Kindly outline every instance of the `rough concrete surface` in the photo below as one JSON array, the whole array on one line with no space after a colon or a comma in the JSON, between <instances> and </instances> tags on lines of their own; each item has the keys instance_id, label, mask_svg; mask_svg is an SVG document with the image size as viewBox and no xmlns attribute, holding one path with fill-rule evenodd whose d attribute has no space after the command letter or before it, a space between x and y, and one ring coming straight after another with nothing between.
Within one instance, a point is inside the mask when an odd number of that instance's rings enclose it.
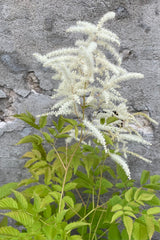
<instances>
[{"instance_id":1,"label":"rough concrete surface","mask_svg":"<svg viewBox=\"0 0 160 240\"><path fill-rule=\"evenodd\" d=\"M120 52L123 57L123 66L129 70L143 73L146 77L142 80L137 80L126 82L122 85L122 92L127 99L131 111L139 111L146 112L160 123L160 33L159 29L160 15L160 0L65 0L0 0L0 6L0 95L0 185L12 181L20 180L23 174L24 170L22 169L23 163L20 157L26 150L28 146L16 146L14 145L21 137L29 134L32 130L22 122L11 118L13 114L23 112L27 110L36 115L46 111L52 103L50 97L52 90L56 87L55 83L51 80L52 72L45 69L35 60L32 54L36 52L44 54L60 47L69 46L74 42L74 34L68 35L65 30L79 20L84 20L92 22L96 22L102 15L108 11L116 11L116 19L111 22L110 27L113 31L117 33L121 40ZM143 127L142 132L145 138L152 142L153 146L133 146L137 151L153 161L151 165L145 163L141 160L131 159L129 161L133 177L139 178L142 169L150 170L155 174L160 174L160 129L158 126L150 125L142 120Z\"/></svg>"}]
</instances>

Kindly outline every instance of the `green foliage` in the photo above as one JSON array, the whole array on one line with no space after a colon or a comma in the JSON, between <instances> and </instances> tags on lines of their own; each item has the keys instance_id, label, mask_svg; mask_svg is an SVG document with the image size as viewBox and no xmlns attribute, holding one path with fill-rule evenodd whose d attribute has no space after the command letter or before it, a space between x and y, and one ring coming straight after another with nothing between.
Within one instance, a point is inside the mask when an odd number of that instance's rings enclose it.
<instances>
[{"instance_id":1,"label":"green foliage","mask_svg":"<svg viewBox=\"0 0 160 240\"><path fill-rule=\"evenodd\" d=\"M31 150L23 155L26 160L25 166L31 174L30 179L24 179L19 183L10 183L5 185L0 188L0 207L1 213L4 217L0 224L0 239L53 239L80 240L84 239L93 240L97 239L120 240L132 240L151 239L155 231L160 233L160 199L155 195L160 186L160 175L150 176L150 172L143 170L140 181L141 187L136 187L133 180L129 180L124 170L118 163L115 170L105 164L108 155L103 151L99 145L93 147L89 145L77 143L59 147L55 146L60 135L65 138L64 134L71 130L76 126L79 129L77 122L71 119L59 118L58 123L54 122L54 132L49 128L47 132L40 130L47 125L46 118L42 117L39 121L39 134L27 136L17 143L20 144L31 142L32 146ZM8 218L12 218L15 222L15 226L8 226ZM34 121L35 118L27 113L27 121ZM23 226L23 230L18 230L17 224ZM108 139L108 144L113 146L110 141ZM24 120L25 115L22 114L22 119ZM49 149L46 144L50 145Z\"/></svg>"}]
</instances>

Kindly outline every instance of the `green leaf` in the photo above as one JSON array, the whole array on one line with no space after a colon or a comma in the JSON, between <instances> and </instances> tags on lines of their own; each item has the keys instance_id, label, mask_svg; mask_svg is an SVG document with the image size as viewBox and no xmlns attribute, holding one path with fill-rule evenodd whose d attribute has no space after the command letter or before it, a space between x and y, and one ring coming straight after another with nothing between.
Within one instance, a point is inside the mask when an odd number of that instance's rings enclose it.
<instances>
[{"instance_id":1,"label":"green leaf","mask_svg":"<svg viewBox=\"0 0 160 240\"><path fill-rule=\"evenodd\" d=\"M73 130L73 126L71 125L66 125L68 126L64 127L60 133L63 134L69 132L72 128Z\"/></svg>"},{"instance_id":2,"label":"green leaf","mask_svg":"<svg viewBox=\"0 0 160 240\"><path fill-rule=\"evenodd\" d=\"M145 221L147 228L147 232L150 240L151 240L155 230L154 224L154 220L153 217L145 215L144 216Z\"/></svg>"},{"instance_id":3,"label":"green leaf","mask_svg":"<svg viewBox=\"0 0 160 240\"><path fill-rule=\"evenodd\" d=\"M52 175L51 168L49 166L45 168L45 176L44 181L46 185L50 185L51 183Z\"/></svg>"},{"instance_id":4,"label":"green leaf","mask_svg":"<svg viewBox=\"0 0 160 240\"><path fill-rule=\"evenodd\" d=\"M39 129L39 127L36 123L35 125L35 121L36 119L35 118L32 114L27 111L26 113L19 114L15 114L14 117L15 117L22 120L28 124L36 129L40 130Z\"/></svg>"},{"instance_id":5,"label":"green leaf","mask_svg":"<svg viewBox=\"0 0 160 240\"><path fill-rule=\"evenodd\" d=\"M28 179L24 179L21 181L20 182L18 185L18 187L25 186L35 182L37 182L37 180L35 179L30 178Z\"/></svg>"},{"instance_id":6,"label":"green leaf","mask_svg":"<svg viewBox=\"0 0 160 240\"><path fill-rule=\"evenodd\" d=\"M65 196L63 199L64 202L68 204L66 205L72 206L70 207L74 208L74 202L72 198L68 196Z\"/></svg>"},{"instance_id":7,"label":"green leaf","mask_svg":"<svg viewBox=\"0 0 160 240\"><path fill-rule=\"evenodd\" d=\"M23 195L23 194L17 191L13 190L13 192L17 200L19 207L19 208L23 209L27 209L28 207L28 203L26 199Z\"/></svg>"},{"instance_id":8,"label":"green leaf","mask_svg":"<svg viewBox=\"0 0 160 240\"><path fill-rule=\"evenodd\" d=\"M51 217L52 211L51 205L48 205L44 208L47 208L43 211L43 215L46 219L47 218ZM43 205L43 207L44 207L44 206Z\"/></svg>"},{"instance_id":9,"label":"green leaf","mask_svg":"<svg viewBox=\"0 0 160 240\"><path fill-rule=\"evenodd\" d=\"M125 184L123 182L121 183L116 183L115 185L116 187L122 189L120 188L125 188Z\"/></svg>"},{"instance_id":10,"label":"green leaf","mask_svg":"<svg viewBox=\"0 0 160 240\"><path fill-rule=\"evenodd\" d=\"M151 199L152 200L145 202L151 206L155 206L159 205L160 207L160 200L156 195Z\"/></svg>"},{"instance_id":11,"label":"green leaf","mask_svg":"<svg viewBox=\"0 0 160 240\"><path fill-rule=\"evenodd\" d=\"M124 240L129 240L128 234L126 228L124 228L121 233L121 239Z\"/></svg>"},{"instance_id":12,"label":"green leaf","mask_svg":"<svg viewBox=\"0 0 160 240\"><path fill-rule=\"evenodd\" d=\"M108 232L108 240L121 240L121 237L120 232L118 228L117 224L111 224L111 225Z\"/></svg>"},{"instance_id":13,"label":"green leaf","mask_svg":"<svg viewBox=\"0 0 160 240\"><path fill-rule=\"evenodd\" d=\"M77 214L80 210L82 206L82 204L80 203L78 203L74 205L74 208L68 210L68 211L65 216L65 218L67 221L75 215L77 215Z\"/></svg>"},{"instance_id":14,"label":"green leaf","mask_svg":"<svg viewBox=\"0 0 160 240\"><path fill-rule=\"evenodd\" d=\"M45 161L40 161L36 162L32 167L31 165L31 170L34 171L37 169L42 168L46 166L47 166L47 162Z\"/></svg>"},{"instance_id":15,"label":"green leaf","mask_svg":"<svg viewBox=\"0 0 160 240\"><path fill-rule=\"evenodd\" d=\"M160 207L155 207L151 208L147 210L147 214L150 215L159 214L160 212Z\"/></svg>"},{"instance_id":16,"label":"green leaf","mask_svg":"<svg viewBox=\"0 0 160 240\"><path fill-rule=\"evenodd\" d=\"M125 211L133 211L133 209L132 208L128 206L124 206L123 209Z\"/></svg>"},{"instance_id":17,"label":"green leaf","mask_svg":"<svg viewBox=\"0 0 160 240\"><path fill-rule=\"evenodd\" d=\"M57 131L53 128L48 128L49 132L54 136L58 135L57 134Z\"/></svg>"},{"instance_id":18,"label":"green leaf","mask_svg":"<svg viewBox=\"0 0 160 240\"><path fill-rule=\"evenodd\" d=\"M14 209L18 209L18 206L16 201L12 198L7 197L0 200L0 209L12 209L10 210Z\"/></svg>"},{"instance_id":19,"label":"green leaf","mask_svg":"<svg viewBox=\"0 0 160 240\"><path fill-rule=\"evenodd\" d=\"M62 210L62 211L57 213L56 219L55 219L57 224L62 222L64 218L66 213L67 213L68 209L66 210Z\"/></svg>"},{"instance_id":20,"label":"green leaf","mask_svg":"<svg viewBox=\"0 0 160 240\"><path fill-rule=\"evenodd\" d=\"M122 181L123 182L125 183L128 179L128 177L122 167L118 164L117 165L117 174L118 176Z\"/></svg>"},{"instance_id":21,"label":"green leaf","mask_svg":"<svg viewBox=\"0 0 160 240\"><path fill-rule=\"evenodd\" d=\"M83 240L81 236L79 235L75 235L71 236L68 240Z\"/></svg>"},{"instance_id":22,"label":"green leaf","mask_svg":"<svg viewBox=\"0 0 160 240\"><path fill-rule=\"evenodd\" d=\"M160 175L154 175L150 177L150 180L151 184L156 184L160 182Z\"/></svg>"},{"instance_id":23,"label":"green leaf","mask_svg":"<svg viewBox=\"0 0 160 240\"><path fill-rule=\"evenodd\" d=\"M141 175L140 184L143 185L148 181L150 174L150 172L145 170L144 169Z\"/></svg>"},{"instance_id":24,"label":"green leaf","mask_svg":"<svg viewBox=\"0 0 160 240\"><path fill-rule=\"evenodd\" d=\"M52 121L53 123L57 130L58 130L58 125L53 119Z\"/></svg>"},{"instance_id":25,"label":"green leaf","mask_svg":"<svg viewBox=\"0 0 160 240\"><path fill-rule=\"evenodd\" d=\"M19 141L16 145L27 143L35 143L39 145L43 140L40 136L36 135L28 135L30 136L26 136Z\"/></svg>"},{"instance_id":26,"label":"green leaf","mask_svg":"<svg viewBox=\"0 0 160 240\"><path fill-rule=\"evenodd\" d=\"M141 239L145 240L148 240L147 227L143 224L142 224L136 220L133 225L133 231L132 235L134 240L143 240Z\"/></svg>"},{"instance_id":27,"label":"green leaf","mask_svg":"<svg viewBox=\"0 0 160 240\"><path fill-rule=\"evenodd\" d=\"M35 208L36 212L39 212L41 209L41 199L39 195L35 193L34 194L34 210Z\"/></svg>"},{"instance_id":28,"label":"green leaf","mask_svg":"<svg viewBox=\"0 0 160 240\"><path fill-rule=\"evenodd\" d=\"M46 159L48 162L52 162L53 160L56 156L54 149L51 149L48 153Z\"/></svg>"},{"instance_id":29,"label":"green leaf","mask_svg":"<svg viewBox=\"0 0 160 240\"><path fill-rule=\"evenodd\" d=\"M0 199L2 199L2 198L7 196L11 194L13 189L16 189L18 187L18 183L14 182L9 183L5 184L4 185L0 187Z\"/></svg>"},{"instance_id":30,"label":"green leaf","mask_svg":"<svg viewBox=\"0 0 160 240\"><path fill-rule=\"evenodd\" d=\"M46 207L47 204L47 207L50 206L49 204L55 201L53 199L50 195L47 195L46 197L41 200L40 208L42 209L42 208Z\"/></svg>"},{"instance_id":31,"label":"green leaf","mask_svg":"<svg viewBox=\"0 0 160 240\"><path fill-rule=\"evenodd\" d=\"M117 204L113 206L111 210L113 213L115 211L122 210L122 206L119 204Z\"/></svg>"},{"instance_id":32,"label":"green leaf","mask_svg":"<svg viewBox=\"0 0 160 240\"><path fill-rule=\"evenodd\" d=\"M67 138L71 136L68 134L60 134L62 133L58 134L54 137L59 138Z\"/></svg>"},{"instance_id":33,"label":"green leaf","mask_svg":"<svg viewBox=\"0 0 160 240\"><path fill-rule=\"evenodd\" d=\"M111 224L113 222L124 214L124 212L120 210L121 211L118 211L115 213L114 214L112 217Z\"/></svg>"},{"instance_id":34,"label":"green leaf","mask_svg":"<svg viewBox=\"0 0 160 240\"><path fill-rule=\"evenodd\" d=\"M105 122L105 118L101 118L100 120L100 124L104 125Z\"/></svg>"},{"instance_id":35,"label":"green leaf","mask_svg":"<svg viewBox=\"0 0 160 240\"><path fill-rule=\"evenodd\" d=\"M18 237L20 234L20 232L16 229L10 226L3 226L5 227L0 227L0 234L8 236L11 236L16 237L14 236Z\"/></svg>"},{"instance_id":36,"label":"green leaf","mask_svg":"<svg viewBox=\"0 0 160 240\"><path fill-rule=\"evenodd\" d=\"M35 158L33 158L29 160L25 163L24 167L26 168L29 168L32 164L36 162L38 160Z\"/></svg>"},{"instance_id":37,"label":"green leaf","mask_svg":"<svg viewBox=\"0 0 160 240\"><path fill-rule=\"evenodd\" d=\"M63 117L61 116L60 115L58 122L58 131L60 131L64 125L65 122Z\"/></svg>"},{"instance_id":38,"label":"green leaf","mask_svg":"<svg viewBox=\"0 0 160 240\"><path fill-rule=\"evenodd\" d=\"M39 120L39 127L42 128L46 126L47 122L47 116L41 116Z\"/></svg>"},{"instance_id":39,"label":"green leaf","mask_svg":"<svg viewBox=\"0 0 160 240\"><path fill-rule=\"evenodd\" d=\"M133 195L133 188L131 188L126 192L125 193L125 198L127 201L128 202L132 201Z\"/></svg>"},{"instance_id":40,"label":"green leaf","mask_svg":"<svg viewBox=\"0 0 160 240\"><path fill-rule=\"evenodd\" d=\"M131 238L133 227L133 221L130 217L126 216L123 216L123 222L128 234L129 238L129 240L131 240Z\"/></svg>"},{"instance_id":41,"label":"green leaf","mask_svg":"<svg viewBox=\"0 0 160 240\"><path fill-rule=\"evenodd\" d=\"M133 213L132 211L124 211L124 214L132 217L132 218L136 218L136 217Z\"/></svg>"},{"instance_id":42,"label":"green leaf","mask_svg":"<svg viewBox=\"0 0 160 240\"><path fill-rule=\"evenodd\" d=\"M8 225L8 218L5 216L4 216L0 223L0 227L3 227Z\"/></svg>"},{"instance_id":43,"label":"green leaf","mask_svg":"<svg viewBox=\"0 0 160 240\"><path fill-rule=\"evenodd\" d=\"M25 210L18 210L16 211L12 211L4 214L4 215L9 217L24 225L25 226L32 226L34 222L34 220L32 216L24 211Z\"/></svg>"},{"instance_id":44,"label":"green leaf","mask_svg":"<svg viewBox=\"0 0 160 240\"><path fill-rule=\"evenodd\" d=\"M65 122L67 122L74 126L78 125L77 124L77 121L73 119L63 118Z\"/></svg>"},{"instance_id":45,"label":"green leaf","mask_svg":"<svg viewBox=\"0 0 160 240\"><path fill-rule=\"evenodd\" d=\"M74 229L84 226L90 225L89 224L84 222L78 221L77 222L73 222L68 224L64 229L67 233L68 233Z\"/></svg>"},{"instance_id":46,"label":"green leaf","mask_svg":"<svg viewBox=\"0 0 160 240\"><path fill-rule=\"evenodd\" d=\"M137 201L141 192L141 188L138 188L135 193L134 196L134 200Z\"/></svg>"},{"instance_id":47,"label":"green leaf","mask_svg":"<svg viewBox=\"0 0 160 240\"><path fill-rule=\"evenodd\" d=\"M120 119L116 118L118 117L112 116L110 117L108 117L107 120L107 124L113 123L114 122Z\"/></svg>"},{"instance_id":48,"label":"green leaf","mask_svg":"<svg viewBox=\"0 0 160 240\"><path fill-rule=\"evenodd\" d=\"M51 137L47 132L42 132L43 135L45 139L48 143L54 143L54 139L52 138Z\"/></svg>"},{"instance_id":49,"label":"green leaf","mask_svg":"<svg viewBox=\"0 0 160 240\"><path fill-rule=\"evenodd\" d=\"M67 183L64 187L64 191L69 191L75 189L77 185L77 183L69 182L71 183Z\"/></svg>"},{"instance_id":50,"label":"green leaf","mask_svg":"<svg viewBox=\"0 0 160 240\"><path fill-rule=\"evenodd\" d=\"M144 188L147 188L155 190L160 190L160 184L146 184L148 185L143 185Z\"/></svg>"},{"instance_id":51,"label":"green leaf","mask_svg":"<svg viewBox=\"0 0 160 240\"><path fill-rule=\"evenodd\" d=\"M140 195L137 200L140 201L147 201L151 200L154 196L154 194L148 193L144 193L140 194Z\"/></svg>"},{"instance_id":52,"label":"green leaf","mask_svg":"<svg viewBox=\"0 0 160 240\"><path fill-rule=\"evenodd\" d=\"M108 144L109 144L113 146L113 142L109 136L105 134L104 133L104 137L107 145Z\"/></svg>"},{"instance_id":53,"label":"green leaf","mask_svg":"<svg viewBox=\"0 0 160 240\"><path fill-rule=\"evenodd\" d=\"M55 199L59 201L60 197L61 197L61 193L55 191L48 193L55 198Z\"/></svg>"}]
</instances>

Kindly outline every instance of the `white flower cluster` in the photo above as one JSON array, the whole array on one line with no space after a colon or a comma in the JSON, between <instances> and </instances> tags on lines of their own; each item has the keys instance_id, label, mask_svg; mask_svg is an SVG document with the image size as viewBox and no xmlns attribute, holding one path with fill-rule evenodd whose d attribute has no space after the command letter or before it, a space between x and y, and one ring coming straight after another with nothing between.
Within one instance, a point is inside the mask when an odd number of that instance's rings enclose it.
<instances>
[{"instance_id":1,"label":"white flower cluster","mask_svg":"<svg viewBox=\"0 0 160 240\"><path fill-rule=\"evenodd\" d=\"M42 63L44 67L51 67L56 73L53 77L54 80L59 80L60 82L59 86L53 98L61 98L61 100L53 106L50 112L45 114L63 115L74 114L80 122L84 124L91 135L97 138L104 148L105 152L108 152L106 142L103 133L105 133L116 143L116 151L120 151L124 152L124 157L127 157L126 143L129 141L135 141L139 143L146 144L147 142L140 136L138 132L134 131L134 135L132 134L133 130L131 125L135 120L135 116L129 113L126 105L126 101L117 90L120 82L136 78L143 79L143 75L139 73L130 73L121 66L121 58L116 48L121 44L116 34L113 33L104 27L104 23L115 17L115 13L109 12L100 19L97 25L82 21L78 21L76 25L69 28L66 32L78 32L86 35L86 40L77 40L75 43L75 47L69 48L63 48L49 53L43 56L39 54L34 54L38 61ZM112 154L110 158L122 165L129 178L130 174L127 164L123 158ZM88 112L92 112L90 119L88 117ZM101 123L102 117L104 122L103 124Z\"/></svg>"}]
</instances>

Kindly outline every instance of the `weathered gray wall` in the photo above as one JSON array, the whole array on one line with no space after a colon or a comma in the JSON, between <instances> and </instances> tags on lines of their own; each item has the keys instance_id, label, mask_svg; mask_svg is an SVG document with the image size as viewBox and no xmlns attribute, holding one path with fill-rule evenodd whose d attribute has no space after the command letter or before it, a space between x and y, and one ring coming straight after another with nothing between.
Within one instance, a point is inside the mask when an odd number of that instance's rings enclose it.
<instances>
[{"instance_id":1,"label":"weathered gray wall","mask_svg":"<svg viewBox=\"0 0 160 240\"><path fill-rule=\"evenodd\" d=\"M64 31L78 20L84 20L95 22L105 13L110 10L116 12L116 19L109 26L118 34L122 41L120 51L123 56L123 65L130 71L142 72L145 76L144 80L137 80L129 82L125 82L122 89L124 96L128 98L128 103L130 107L131 111L145 111L160 123L160 28L160 0L0 0L0 102L0 185L7 182L20 180L26 174L22 168L24 161L20 158L27 148L27 146L15 146L14 144L24 136L32 132L31 128L25 125L21 121L11 118L12 114L23 112L27 110L34 114L38 114L47 110L52 102L50 96L54 87L54 83L51 79L52 73L41 68L40 64L36 62L32 55L35 51L44 54L62 46L70 46L73 42L74 35L69 35ZM138 152L154 160L151 166L139 160L129 160L132 172L132 176L138 178L142 169L149 169L155 174L160 174L160 128L155 126L149 125L144 121L143 134L153 143L153 147L136 147Z\"/></svg>"}]
</instances>

